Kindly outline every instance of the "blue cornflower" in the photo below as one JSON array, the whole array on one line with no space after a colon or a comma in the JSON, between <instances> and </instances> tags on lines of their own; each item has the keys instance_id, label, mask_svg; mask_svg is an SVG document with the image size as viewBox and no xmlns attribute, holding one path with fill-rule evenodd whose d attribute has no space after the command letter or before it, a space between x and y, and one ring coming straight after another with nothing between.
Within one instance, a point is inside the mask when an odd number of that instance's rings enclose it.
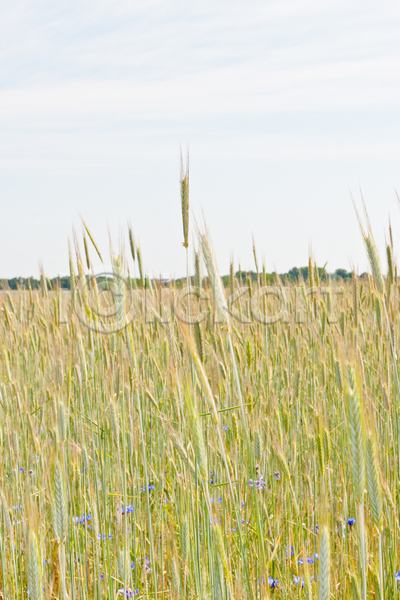
<instances>
[{"instance_id":1,"label":"blue cornflower","mask_svg":"<svg viewBox=\"0 0 400 600\"><path fill-rule=\"evenodd\" d=\"M151 490L155 489L155 485L154 484L150 484L152 485L149 485L147 489L150 490ZM146 486L143 486L141 487L140 488L141 491L146 491Z\"/></svg>"},{"instance_id":2,"label":"blue cornflower","mask_svg":"<svg viewBox=\"0 0 400 600\"><path fill-rule=\"evenodd\" d=\"M290 550L290 555L293 556L294 554L294 547L292 546L291 545ZM288 546L285 546L286 550L285 551L285 555L288 555L288 551L286 551L290 548Z\"/></svg>"},{"instance_id":3,"label":"blue cornflower","mask_svg":"<svg viewBox=\"0 0 400 600\"><path fill-rule=\"evenodd\" d=\"M225 425L221 428L225 431L229 431L229 426L227 425Z\"/></svg>"},{"instance_id":4,"label":"blue cornflower","mask_svg":"<svg viewBox=\"0 0 400 600\"><path fill-rule=\"evenodd\" d=\"M279 580L277 579L272 578L274 577L269 577L268 579L268 583L272 589L273 589L277 588L279 584Z\"/></svg>"},{"instance_id":5,"label":"blue cornflower","mask_svg":"<svg viewBox=\"0 0 400 600\"><path fill-rule=\"evenodd\" d=\"M256 487L258 489L267 489L267 486L265 481L264 480L263 475L261 475L258 477L260 478L255 481Z\"/></svg>"},{"instance_id":6,"label":"blue cornflower","mask_svg":"<svg viewBox=\"0 0 400 600\"><path fill-rule=\"evenodd\" d=\"M313 564L314 562L314 558L310 557L306 559L308 560L307 561L309 564Z\"/></svg>"},{"instance_id":7,"label":"blue cornflower","mask_svg":"<svg viewBox=\"0 0 400 600\"><path fill-rule=\"evenodd\" d=\"M355 518L349 518L347 521L348 525L351 527L353 526L355 522Z\"/></svg>"},{"instance_id":8,"label":"blue cornflower","mask_svg":"<svg viewBox=\"0 0 400 600\"><path fill-rule=\"evenodd\" d=\"M301 587L304 587L305 583L305 579L298 576L294 576L294 583L297 585L301 584Z\"/></svg>"},{"instance_id":9,"label":"blue cornflower","mask_svg":"<svg viewBox=\"0 0 400 600\"><path fill-rule=\"evenodd\" d=\"M400 571L398 571L398 572L394 574L395 580L398 582L400 582Z\"/></svg>"},{"instance_id":10,"label":"blue cornflower","mask_svg":"<svg viewBox=\"0 0 400 600\"><path fill-rule=\"evenodd\" d=\"M299 558L298 563L300 564L298 565L303 565L303 558Z\"/></svg>"}]
</instances>

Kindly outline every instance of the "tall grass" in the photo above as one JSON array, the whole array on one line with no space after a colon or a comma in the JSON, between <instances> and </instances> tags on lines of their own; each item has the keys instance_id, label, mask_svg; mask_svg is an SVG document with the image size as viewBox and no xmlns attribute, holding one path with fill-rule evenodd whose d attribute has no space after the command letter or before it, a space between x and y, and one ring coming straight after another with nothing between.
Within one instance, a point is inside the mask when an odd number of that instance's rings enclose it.
<instances>
[{"instance_id":1,"label":"tall grass","mask_svg":"<svg viewBox=\"0 0 400 600\"><path fill-rule=\"evenodd\" d=\"M1 293L0 436L1 459L0 596L43 598L97 599L123 597L175 599L310 598L398 598L396 574L400 567L398 501L400 494L398 352L399 328L399 286L392 244L388 253L388 279L382 274L372 237L365 240L374 276L343 283L344 295L334 295L335 282L322 279L310 258L313 295L304 293L311 282L284 283L287 319L267 325L251 318L251 299L257 291L255 282L246 294L236 292L243 284L232 267L226 287L220 278L208 233L199 235L192 277L188 271L188 282L206 292L185 296L184 309L192 316L208 310L208 319L189 327L179 321L165 291L175 296L187 281L170 282L168 289L155 281L146 290L141 251L129 229L130 261L138 261L139 279L130 279L128 257L112 255L114 308L115 329L101 332L100 281L91 289L82 287L83 261L77 240L70 256L71 293L49 288L45 279L40 291ZM91 246L102 256L85 222L84 247L86 265L92 265ZM146 292L147 302L139 302L133 319L124 318L133 299ZM275 295L262 298L263 311L277 313ZM227 297L235 293L234 308L244 319L232 318ZM188 248L188 212L183 212L184 246ZM183 172L182 205L188 207L188 186ZM266 279L253 247L259 285ZM204 258L207 276L201 278L200 257ZM317 286L329 286L329 294L318 294ZM298 319L299 297L304 318Z\"/></svg>"}]
</instances>

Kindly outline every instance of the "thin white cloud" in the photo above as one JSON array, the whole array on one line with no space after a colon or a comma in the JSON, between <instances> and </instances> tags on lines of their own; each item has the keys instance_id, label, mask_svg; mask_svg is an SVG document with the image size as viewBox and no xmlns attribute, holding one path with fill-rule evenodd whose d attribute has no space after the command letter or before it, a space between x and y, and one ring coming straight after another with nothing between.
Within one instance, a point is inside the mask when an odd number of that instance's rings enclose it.
<instances>
[{"instance_id":1,"label":"thin white cloud","mask_svg":"<svg viewBox=\"0 0 400 600\"><path fill-rule=\"evenodd\" d=\"M231 118L235 115L248 115L262 117L272 112L293 111L328 111L352 109L365 109L381 110L396 108L400 102L400 80L393 77L393 73L400 72L400 56L384 59L370 59L336 62L329 64L280 69L269 64L229 66L183 77L178 75L166 81L150 82L122 80L70 82L59 85L11 89L0 91L0 121L15 128L26 127L28 121L52 124L56 127L71 127L82 118L99 124L102 117L106 117L105 128L124 119L128 121L151 120L161 121L180 118L193 119L219 115L223 118Z\"/></svg>"}]
</instances>

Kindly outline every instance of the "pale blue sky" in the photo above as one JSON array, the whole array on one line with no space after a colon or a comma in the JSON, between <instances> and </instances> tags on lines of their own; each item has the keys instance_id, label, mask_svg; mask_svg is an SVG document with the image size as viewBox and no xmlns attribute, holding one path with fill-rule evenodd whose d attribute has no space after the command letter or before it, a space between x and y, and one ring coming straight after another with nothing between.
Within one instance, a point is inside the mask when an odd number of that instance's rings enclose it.
<instances>
[{"instance_id":1,"label":"pale blue sky","mask_svg":"<svg viewBox=\"0 0 400 600\"><path fill-rule=\"evenodd\" d=\"M192 211L200 217L202 208L213 237L221 272L226 272L231 252L244 268L252 268L252 233L268 271L306 265L310 240L319 265L328 261L328 269L350 268L351 262L361 271L366 268L365 255L350 197L350 188L358 200L358 185L363 189L382 258L389 212L392 218L395 243L400 225L400 213L393 189L400 189L400 6L399 2L288 0L271 1L205 0L201 2L95 0L59 2L20 0L0 3L0 277L38 275L38 260L42 261L48 277L68 272L67 240L81 213L106 254L109 228L116 242L129 219L142 248L146 270L182 274L185 268L179 195L179 145L190 145L190 190Z\"/></svg>"}]
</instances>

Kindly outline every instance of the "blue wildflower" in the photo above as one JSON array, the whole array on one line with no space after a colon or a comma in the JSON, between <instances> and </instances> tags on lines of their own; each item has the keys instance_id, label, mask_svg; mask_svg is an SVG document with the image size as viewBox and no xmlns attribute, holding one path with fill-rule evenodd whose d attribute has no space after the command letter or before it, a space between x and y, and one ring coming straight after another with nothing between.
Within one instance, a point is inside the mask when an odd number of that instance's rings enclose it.
<instances>
[{"instance_id":1,"label":"blue wildflower","mask_svg":"<svg viewBox=\"0 0 400 600\"><path fill-rule=\"evenodd\" d=\"M355 518L349 518L348 520L347 518L347 522L350 528L351 527L353 526L355 522Z\"/></svg>"},{"instance_id":2,"label":"blue wildflower","mask_svg":"<svg viewBox=\"0 0 400 600\"><path fill-rule=\"evenodd\" d=\"M294 548L292 545L290 548L290 555L293 556L294 554ZM285 551L285 555L288 555L288 551L289 547L287 546L285 546L286 550Z\"/></svg>"},{"instance_id":3,"label":"blue wildflower","mask_svg":"<svg viewBox=\"0 0 400 600\"><path fill-rule=\"evenodd\" d=\"M277 588L279 584L279 580L277 579L272 578L274 577L269 577L268 579L268 583L272 590Z\"/></svg>"}]
</instances>

